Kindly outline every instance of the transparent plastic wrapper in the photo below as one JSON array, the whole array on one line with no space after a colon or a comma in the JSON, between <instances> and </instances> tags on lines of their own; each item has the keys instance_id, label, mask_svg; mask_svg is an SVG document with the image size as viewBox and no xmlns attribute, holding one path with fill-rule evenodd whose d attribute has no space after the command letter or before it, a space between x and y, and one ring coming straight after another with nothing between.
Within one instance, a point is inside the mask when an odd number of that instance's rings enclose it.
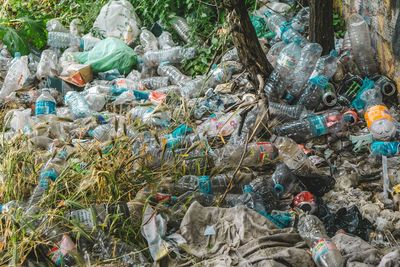
<instances>
[{"instance_id":1,"label":"transparent plastic wrapper","mask_svg":"<svg viewBox=\"0 0 400 267\"><path fill-rule=\"evenodd\" d=\"M23 56L21 57L17 56L13 60L5 78L0 93L0 100L5 98L17 90L23 87L24 84L30 75L30 72L28 66L28 56Z\"/></svg>"},{"instance_id":2,"label":"transparent plastic wrapper","mask_svg":"<svg viewBox=\"0 0 400 267\"><path fill-rule=\"evenodd\" d=\"M144 26L141 30L140 37L140 42L143 47L145 52L150 51L154 51L158 50L158 40L151 31L147 30Z\"/></svg>"},{"instance_id":3,"label":"transparent plastic wrapper","mask_svg":"<svg viewBox=\"0 0 400 267\"><path fill-rule=\"evenodd\" d=\"M36 77L40 80L47 78L47 76L58 76L60 69L59 65L58 64L58 57L56 53L52 50L48 49L43 51L39 62L37 68Z\"/></svg>"},{"instance_id":4,"label":"transparent plastic wrapper","mask_svg":"<svg viewBox=\"0 0 400 267\"><path fill-rule=\"evenodd\" d=\"M179 69L174 66L162 63L163 64L160 64L157 70L158 75L168 77L171 82L171 84L176 85L180 84L179 83L190 79L190 77L185 75L182 73L181 73Z\"/></svg>"},{"instance_id":5,"label":"transparent plastic wrapper","mask_svg":"<svg viewBox=\"0 0 400 267\"><path fill-rule=\"evenodd\" d=\"M79 118L83 118L87 117L91 115L91 111L89 105L83 96L82 96L77 92L73 91L69 91L65 96L64 100L66 104L68 106L71 113L73 115L75 119Z\"/></svg>"},{"instance_id":6,"label":"transparent plastic wrapper","mask_svg":"<svg viewBox=\"0 0 400 267\"><path fill-rule=\"evenodd\" d=\"M179 46L168 49L166 49L155 51L149 51L144 54L143 57L144 64L148 67L156 67L161 64L160 63L164 62L168 62L171 64L179 63L185 59L190 59L194 58L196 54L196 50L193 48L184 48Z\"/></svg>"},{"instance_id":7,"label":"transparent plastic wrapper","mask_svg":"<svg viewBox=\"0 0 400 267\"><path fill-rule=\"evenodd\" d=\"M168 255L168 248L169 246L167 242L163 239L165 236L167 228L167 223L165 219L159 214L155 215L156 211L155 211L149 206L147 206L144 212L142 222L142 227L141 231L143 236L147 241L149 246L150 253L154 261L158 261L164 257Z\"/></svg>"},{"instance_id":8,"label":"transparent plastic wrapper","mask_svg":"<svg viewBox=\"0 0 400 267\"><path fill-rule=\"evenodd\" d=\"M13 131L17 132L21 130L26 133L30 132L31 130L31 122L30 118L31 114L31 109L19 109L17 110L12 110L7 113L4 119L5 122L9 121L10 126Z\"/></svg>"},{"instance_id":9,"label":"transparent plastic wrapper","mask_svg":"<svg viewBox=\"0 0 400 267\"><path fill-rule=\"evenodd\" d=\"M163 31L161 35L158 38L158 42L161 50L162 49L168 49L176 46L175 42L173 40L171 33L167 32L168 31Z\"/></svg>"},{"instance_id":10,"label":"transparent plastic wrapper","mask_svg":"<svg viewBox=\"0 0 400 267\"><path fill-rule=\"evenodd\" d=\"M200 125L198 127L198 132L209 137L214 137L222 135L223 136L228 136L232 134L239 125L241 119L239 113L235 112L236 113L230 113L219 115L213 116L208 119Z\"/></svg>"},{"instance_id":11,"label":"transparent plastic wrapper","mask_svg":"<svg viewBox=\"0 0 400 267\"><path fill-rule=\"evenodd\" d=\"M122 39L128 24L132 29L133 39L136 39L140 32L140 21L134 10L134 8L130 2L126 0L112 0L102 7L100 12L93 25L93 30L96 31L105 37L113 37Z\"/></svg>"},{"instance_id":12,"label":"transparent plastic wrapper","mask_svg":"<svg viewBox=\"0 0 400 267\"><path fill-rule=\"evenodd\" d=\"M171 21L172 27L177 33L181 38L183 40L187 43L189 43L190 39L190 29L185 19L181 17L175 16Z\"/></svg>"},{"instance_id":13,"label":"transparent plastic wrapper","mask_svg":"<svg viewBox=\"0 0 400 267\"><path fill-rule=\"evenodd\" d=\"M61 22L57 19L50 19L46 24L46 28L48 32L63 32L67 33L70 31L65 27L63 26Z\"/></svg>"},{"instance_id":14,"label":"transparent plastic wrapper","mask_svg":"<svg viewBox=\"0 0 400 267\"><path fill-rule=\"evenodd\" d=\"M371 42L370 32L367 23L361 15L357 14L352 14L348 21L348 31L351 42L352 52L353 55L358 67L362 73L362 74L366 76L370 75L375 74L378 70L377 64L375 58L375 53L372 47Z\"/></svg>"},{"instance_id":15,"label":"transparent plastic wrapper","mask_svg":"<svg viewBox=\"0 0 400 267\"><path fill-rule=\"evenodd\" d=\"M344 260L340 252L337 248L335 244L328 236L325 229L324 225L316 216L312 215L304 215L300 217L298 225L298 231L301 237L305 240L307 244L311 249L313 259L315 263L318 267L329 267L334 266L340 267L344 266Z\"/></svg>"},{"instance_id":16,"label":"transparent plastic wrapper","mask_svg":"<svg viewBox=\"0 0 400 267\"><path fill-rule=\"evenodd\" d=\"M114 38L108 38L99 42L95 45L91 51L87 52L77 53L75 58L82 64L87 64L91 65L92 69L95 73L108 71L113 69L117 69L122 74L128 74L133 68L137 63L137 57L133 50L122 41L118 39Z\"/></svg>"}]
</instances>

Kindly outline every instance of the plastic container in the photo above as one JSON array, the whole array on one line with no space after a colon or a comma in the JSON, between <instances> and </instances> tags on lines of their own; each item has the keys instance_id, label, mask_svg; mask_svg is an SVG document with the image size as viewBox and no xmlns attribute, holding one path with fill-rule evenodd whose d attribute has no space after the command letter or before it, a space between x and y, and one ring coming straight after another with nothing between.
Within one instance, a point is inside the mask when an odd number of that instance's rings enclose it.
<instances>
[{"instance_id":1,"label":"plastic container","mask_svg":"<svg viewBox=\"0 0 400 267\"><path fill-rule=\"evenodd\" d=\"M344 261L342 256L340 252L337 248L335 244L328 236L325 229L324 225L316 216L312 215L304 215L300 217L298 225L298 231L300 235L305 241L311 250L312 256L315 263L318 267L340 267L344 266Z\"/></svg>"},{"instance_id":2,"label":"plastic container","mask_svg":"<svg viewBox=\"0 0 400 267\"><path fill-rule=\"evenodd\" d=\"M281 32L282 26L286 23L286 19L282 16L279 14L269 10L267 10L264 14L266 18L266 23L268 27L271 31L275 32L277 37L280 38L281 38L282 30Z\"/></svg>"},{"instance_id":3,"label":"plastic container","mask_svg":"<svg viewBox=\"0 0 400 267\"><path fill-rule=\"evenodd\" d=\"M77 92L73 91L69 91L65 96L64 100L67 106L68 106L71 113L75 119L87 117L91 115L91 111L87 102L84 97Z\"/></svg>"},{"instance_id":4,"label":"plastic container","mask_svg":"<svg viewBox=\"0 0 400 267\"><path fill-rule=\"evenodd\" d=\"M305 106L297 105L289 105L284 103L270 102L269 103L269 111L271 115L275 115L275 116L288 118L293 119L298 119L308 113L304 107Z\"/></svg>"},{"instance_id":5,"label":"plastic container","mask_svg":"<svg viewBox=\"0 0 400 267\"><path fill-rule=\"evenodd\" d=\"M47 78L49 76L58 76L60 69L58 65L58 57L56 53L52 50L51 49L47 49L47 50L42 51L41 57L37 67L36 77L40 80Z\"/></svg>"},{"instance_id":6,"label":"plastic container","mask_svg":"<svg viewBox=\"0 0 400 267\"><path fill-rule=\"evenodd\" d=\"M35 116L49 115L51 114L56 115L56 102L55 100L50 93L50 89L42 89L42 93L41 94L36 101L35 106Z\"/></svg>"},{"instance_id":7,"label":"plastic container","mask_svg":"<svg viewBox=\"0 0 400 267\"><path fill-rule=\"evenodd\" d=\"M285 42L281 41L274 44L269 50L266 56L267 58L267 59L274 68L276 67L276 63L279 56L279 55L283 49L287 44Z\"/></svg>"},{"instance_id":8,"label":"plastic container","mask_svg":"<svg viewBox=\"0 0 400 267\"><path fill-rule=\"evenodd\" d=\"M177 33L181 38L183 40L187 43L189 43L190 39L190 29L185 19L181 17L176 16L172 19L171 23L172 27Z\"/></svg>"},{"instance_id":9,"label":"plastic container","mask_svg":"<svg viewBox=\"0 0 400 267\"><path fill-rule=\"evenodd\" d=\"M309 26L310 14L310 8L308 7L304 7L294 16L291 22L291 27L296 31L301 32L299 33L305 32L306 28L307 30Z\"/></svg>"},{"instance_id":10,"label":"plastic container","mask_svg":"<svg viewBox=\"0 0 400 267\"><path fill-rule=\"evenodd\" d=\"M374 155L384 156L388 157L392 157L400 154L400 142L396 141L388 142L378 141L374 141L371 145L371 153Z\"/></svg>"},{"instance_id":11,"label":"plastic container","mask_svg":"<svg viewBox=\"0 0 400 267\"><path fill-rule=\"evenodd\" d=\"M275 127L275 133L280 136L286 136L291 138L297 142L302 143L310 139L332 133L336 133L340 131L344 128L345 124L341 113L337 111L329 111L319 115L310 115L300 120L291 122Z\"/></svg>"},{"instance_id":12,"label":"plastic container","mask_svg":"<svg viewBox=\"0 0 400 267\"><path fill-rule=\"evenodd\" d=\"M319 106L321 104L323 95L328 85L328 80L323 76L317 76L315 77L310 79L306 85L304 91L301 95L297 102L298 105L302 105L303 106L308 110L316 110Z\"/></svg>"},{"instance_id":13,"label":"plastic container","mask_svg":"<svg viewBox=\"0 0 400 267\"><path fill-rule=\"evenodd\" d=\"M378 72L378 68L374 57L375 53L372 47L371 42L370 32L367 23L361 15L355 13L350 16L348 23L348 28L349 36L351 41L352 53L356 62L358 67L364 76L369 76Z\"/></svg>"},{"instance_id":14,"label":"plastic container","mask_svg":"<svg viewBox=\"0 0 400 267\"><path fill-rule=\"evenodd\" d=\"M157 70L158 75L168 77L172 85L178 85L179 83L190 79L190 77L185 75L182 73L181 73L179 69L174 66L162 63L163 64L160 64Z\"/></svg>"}]
</instances>

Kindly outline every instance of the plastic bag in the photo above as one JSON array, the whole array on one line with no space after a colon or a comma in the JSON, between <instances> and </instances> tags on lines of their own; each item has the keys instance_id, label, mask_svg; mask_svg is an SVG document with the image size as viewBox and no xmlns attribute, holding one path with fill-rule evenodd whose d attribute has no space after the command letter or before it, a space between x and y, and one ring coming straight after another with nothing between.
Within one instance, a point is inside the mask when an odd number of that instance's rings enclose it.
<instances>
[{"instance_id":1,"label":"plastic bag","mask_svg":"<svg viewBox=\"0 0 400 267\"><path fill-rule=\"evenodd\" d=\"M127 28L129 25L132 29L133 39L136 39L140 32L140 21L137 15L134 11L133 5L126 0L113 0L103 6L100 12L93 25L93 29L101 35L105 37L114 37L122 39Z\"/></svg>"},{"instance_id":2,"label":"plastic bag","mask_svg":"<svg viewBox=\"0 0 400 267\"><path fill-rule=\"evenodd\" d=\"M128 74L137 63L137 57L133 50L122 41L118 39L114 38L107 38L97 43L91 51L87 52L77 53L76 58L79 62L83 64L87 64L91 65L93 72L97 73L100 72L105 72L113 69L117 69L122 74Z\"/></svg>"},{"instance_id":3,"label":"plastic bag","mask_svg":"<svg viewBox=\"0 0 400 267\"><path fill-rule=\"evenodd\" d=\"M44 79L48 76L56 76L59 74L59 70L58 59L57 54L52 50L48 49L43 51L38 65L37 68L36 76L39 80Z\"/></svg>"}]
</instances>

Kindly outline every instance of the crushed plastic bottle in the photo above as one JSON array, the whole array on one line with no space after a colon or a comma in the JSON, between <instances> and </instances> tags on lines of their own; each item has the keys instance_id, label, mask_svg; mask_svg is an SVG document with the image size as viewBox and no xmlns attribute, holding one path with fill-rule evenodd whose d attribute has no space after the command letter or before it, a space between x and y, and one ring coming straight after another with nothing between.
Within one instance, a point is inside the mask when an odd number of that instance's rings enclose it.
<instances>
[{"instance_id":1,"label":"crushed plastic bottle","mask_svg":"<svg viewBox=\"0 0 400 267\"><path fill-rule=\"evenodd\" d=\"M189 43L190 39L190 29L188 25L186 20L184 18L177 16L176 16L172 19L171 23L172 27L182 39L183 40L187 43Z\"/></svg>"},{"instance_id":2,"label":"crushed plastic bottle","mask_svg":"<svg viewBox=\"0 0 400 267\"><path fill-rule=\"evenodd\" d=\"M310 115L304 118L297 121L289 122L285 124L275 127L275 133L280 136L286 136L291 138L296 141L301 143L313 138L317 137L331 133L331 134L339 132L344 128L345 124L343 117L341 113L337 111L328 111L324 113L319 115Z\"/></svg>"},{"instance_id":3,"label":"crushed plastic bottle","mask_svg":"<svg viewBox=\"0 0 400 267\"><path fill-rule=\"evenodd\" d=\"M52 95L50 93L50 89L42 89L42 93L41 94L36 101L35 108L35 116L49 115L51 114L56 115L56 102Z\"/></svg>"},{"instance_id":4,"label":"crushed plastic bottle","mask_svg":"<svg viewBox=\"0 0 400 267\"><path fill-rule=\"evenodd\" d=\"M269 111L271 115L274 115L280 117L278 118L283 117L291 119L299 119L299 118L304 116L308 113L304 107L305 106L299 105L290 105L283 103L271 102L270 100L269 105Z\"/></svg>"},{"instance_id":5,"label":"crushed plastic bottle","mask_svg":"<svg viewBox=\"0 0 400 267\"><path fill-rule=\"evenodd\" d=\"M375 54L372 47L370 34L367 23L361 15L357 14L352 14L349 19L348 25L348 29L349 35L351 41L352 53L357 64L363 75L368 76L376 73L378 70L375 58L374 59Z\"/></svg>"},{"instance_id":6,"label":"crushed plastic bottle","mask_svg":"<svg viewBox=\"0 0 400 267\"><path fill-rule=\"evenodd\" d=\"M337 248L335 244L328 236L326 232L325 228L323 224L316 216L312 215L304 215L300 217L298 225L298 229L300 236L304 239L311 250L312 256L315 263L318 267L340 267L344 266L344 261L342 256L340 252Z\"/></svg>"},{"instance_id":7,"label":"crushed plastic bottle","mask_svg":"<svg viewBox=\"0 0 400 267\"><path fill-rule=\"evenodd\" d=\"M152 32L151 32L144 27L144 28L141 29L140 40L141 45L143 46L145 51L154 51L158 50L158 41L157 39Z\"/></svg>"},{"instance_id":8,"label":"crushed plastic bottle","mask_svg":"<svg viewBox=\"0 0 400 267\"><path fill-rule=\"evenodd\" d=\"M190 79L190 77L185 75L182 73L181 73L179 69L174 66L168 64L168 62L164 62L160 64L157 70L158 75L166 77L168 77L171 83L171 84L176 85L180 84L180 83Z\"/></svg>"},{"instance_id":9,"label":"crushed plastic bottle","mask_svg":"<svg viewBox=\"0 0 400 267\"><path fill-rule=\"evenodd\" d=\"M371 145L371 152L373 155L377 155L391 157L395 156L400 154L400 142L396 141L388 142L378 141L374 141Z\"/></svg>"},{"instance_id":10,"label":"crushed plastic bottle","mask_svg":"<svg viewBox=\"0 0 400 267\"><path fill-rule=\"evenodd\" d=\"M311 78L306 85L304 91L301 95L297 102L298 105L300 105L304 106L307 110L311 110L312 111L317 109L322 101L322 98L326 88L327 88L328 84L328 80L323 76L318 76Z\"/></svg>"},{"instance_id":11,"label":"crushed plastic bottle","mask_svg":"<svg viewBox=\"0 0 400 267\"><path fill-rule=\"evenodd\" d=\"M211 177L209 176L201 176L187 175L180 178L174 187L174 192L180 195L185 193L188 191L197 191L203 194L208 194L210 195L215 194L219 194L223 193L228 189L229 181L228 177L222 174ZM240 191L240 186L234 184L231 192Z\"/></svg>"},{"instance_id":12,"label":"crushed plastic bottle","mask_svg":"<svg viewBox=\"0 0 400 267\"><path fill-rule=\"evenodd\" d=\"M267 58L267 59L274 68L276 67L276 63L279 56L279 55L283 49L287 44L285 42L281 41L276 43L275 43L269 50L266 56Z\"/></svg>"},{"instance_id":13,"label":"crushed plastic bottle","mask_svg":"<svg viewBox=\"0 0 400 267\"><path fill-rule=\"evenodd\" d=\"M28 78L30 76L30 72L28 66L28 56L22 56L22 58L18 52L12 62L6 76L3 83L0 93L0 100L5 98L18 89L22 88L25 82Z\"/></svg>"},{"instance_id":14,"label":"crushed plastic bottle","mask_svg":"<svg viewBox=\"0 0 400 267\"><path fill-rule=\"evenodd\" d=\"M65 96L64 100L65 102L68 106L71 113L76 119L80 118L84 118L89 116L91 115L91 111L87 102L84 97L79 94L80 93L73 91L69 91Z\"/></svg>"},{"instance_id":15,"label":"crushed plastic bottle","mask_svg":"<svg viewBox=\"0 0 400 267\"><path fill-rule=\"evenodd\" d=\"M172 64L179 63L185 59L190 59L194 58L196 51L194 48L183 48L179 46L171 48L155 51L149 51L144 54L143 57L144 64L149 67L155 67L159 65L163 62L168 62Z\"/></svg>"}]
</instances>

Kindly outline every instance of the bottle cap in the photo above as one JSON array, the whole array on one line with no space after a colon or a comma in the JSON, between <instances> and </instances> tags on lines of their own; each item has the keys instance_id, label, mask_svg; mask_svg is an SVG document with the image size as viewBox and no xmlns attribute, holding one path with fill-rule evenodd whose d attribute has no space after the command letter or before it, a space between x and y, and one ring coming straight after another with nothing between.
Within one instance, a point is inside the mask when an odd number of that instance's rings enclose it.
<instances>
[{"instance_id":1,"label":"bottle cap","mask_svg":"<svg viewBox=\"0 0 400 267\"><path fill-rule=\"evenodd\" d=\"M243 193L249 193L254 192L253 187L251 185L247 184L243 186Z\"/></svg>"},{"instance_id":2,"label":"bottle cap","mask_svg":"<svg viewBox=\"0 0 400 267\"><path fill-rule=\"evenodd\" d=\"M20 58L21 57L21 53L19 52L15 52L14 57L16 58Z\"/></svg>"},{"instance_id":3,"label":"bottle cap","mask_svg":"<svg viewBox=\"0 0 400 267\"><path fill-rule=\"evenodd\" d=\"M282 194L284 191L284 187L280 184L278 183L274 185L274 189L278 195Z\"/></svg>"},{"instance_id":4,"label":"bottle cap","mask_svg":"<svg viewBox=\"0 0 400 267\"><path fill-rule=\"evenodd\" d=\"M338 55L338 52L334 49L330 52L330 56L335 57L339 56Z\"/></svg>"}]
</instances>

